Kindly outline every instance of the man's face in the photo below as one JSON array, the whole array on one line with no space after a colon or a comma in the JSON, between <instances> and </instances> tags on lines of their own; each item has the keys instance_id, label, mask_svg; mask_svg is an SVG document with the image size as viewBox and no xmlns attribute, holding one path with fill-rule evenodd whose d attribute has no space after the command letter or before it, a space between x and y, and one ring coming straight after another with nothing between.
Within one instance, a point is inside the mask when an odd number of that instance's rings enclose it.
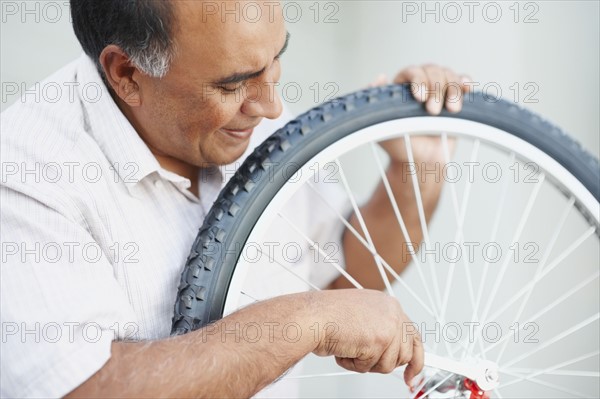
<instances>
[{"instance_id":1,"label":"man's face","mask_svg":"<svg viewBox=\"0 0 600 399\"><path fill-rule=\"evenodd\" d=\"M282 105L273 85L280 79L280 64L278 59L287 44L287 36L280 7L261 8L261 17L257 20L254 6L251 18L244 18L242 2L225 3L221 2L179 1L173 3L176 25L173 33L176 46L176 54L165 77L158 79L142 75L138 76L141 106L131 108L140 135L164 167L174 166L178 169L194 166L202 167L209 163L221 165L231 163L241 156L248 146L252 130L264 118L277 118L281 113ZM237 14L226 13L224 7L228 10L238 10Z\"/></svg>"}]
</instances>

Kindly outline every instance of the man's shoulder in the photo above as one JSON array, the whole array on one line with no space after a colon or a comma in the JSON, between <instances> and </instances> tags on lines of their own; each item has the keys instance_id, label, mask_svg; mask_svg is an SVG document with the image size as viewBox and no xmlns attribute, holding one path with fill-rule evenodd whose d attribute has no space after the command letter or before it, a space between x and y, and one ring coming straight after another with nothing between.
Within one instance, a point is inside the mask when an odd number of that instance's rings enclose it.
<instances>
[{"instance_id":1,"label":"man's shoulder","mask_svg":"<svg viewBox=\"0 0 600 399\"><path fill-rule=\"evenodd\" d=\"M87 119L81 97L82 93L77 76L80 60L76 60L29 88L22 97L1 114L0 155L2 162L0 185L34 197L38 200L53 202L53 198L57 199L77 196L77 192L83 189L77 182L81 169L104 156L89 133Z\"/></svg>"},{"instance_id":2,"label":"man's shoulder","mask_svg":"<svg viewBox=\"0 0 600 399\"><path fill-rule=\"evenodd\" d=\"M21 93L21 97L1 114L1 136L3 161L10 160L15 157L23 161L33 158L54 157L73 147L85 125L84 113L79 92L77 78L77 70L79 59L68 64L40 82L36 83Z\"/></svg>"}]
</instances>

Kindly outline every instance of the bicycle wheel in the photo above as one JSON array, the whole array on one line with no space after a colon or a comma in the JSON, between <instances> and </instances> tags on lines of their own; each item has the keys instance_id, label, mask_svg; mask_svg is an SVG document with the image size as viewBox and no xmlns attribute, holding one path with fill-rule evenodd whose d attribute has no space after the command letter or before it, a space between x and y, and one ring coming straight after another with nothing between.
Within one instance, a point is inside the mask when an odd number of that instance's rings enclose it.
<instances>
[{"instance_id":1,"label":"bicycle wheel","mask_svg":"<svg viewBox=\"0 0 600 399\"><path fill-rule=\"evenodd\" d=\"M329 167L332 183L345 193L354 213L382 180L406 241L411 241L385 177L386 156L375 143L402 136L414 167L406 174L416 189L420 183L411 158L412 142L422 136L440 136L446 162L437 172L446 180L436 215L429 225L424 221L422 205L417 207L424 240L418 250L406 250L411 263L404 273L386 284L421 330L427 350L469 362L478 359L494 359L500 367L501 383L495 394L504 397L595 397L599 396L599 284L600 168L598 161L555 126L513 104L471 92L459 114L427 115L421 104L412 99L408 86L391 85L357 92L316 107L277 131L251 154L219 195L197 236L183 272L175 306L172 334L181 334L203 326L255 300L267 299L259 293L249 293L244 287L259 280L267 285L274 269L285 270L290 280L285 284L278 283L268 296L317 287L290 266L294 264L284 254L266 255L264 243L282 238L268 236L285 226L304 247L304 256L320 255L321 266L343 270L293 219L288 208L295 197L311 195L343 225L348 226L347 217L319 192L317 175ZM283 377L304 380L342 378L343 384L321 384L317 396L334 395L398 396L400 380L378 375L359 375L349 385L348 374L333 364L309 358L311 373ZM420 387L423 394L434 397L465 389L452 376L430 370ZM373 255L379 266L389 269L389 260L383 259L360 231L351 232ZM447 141L456 140L457 151L452 155ZM414 189L415 201L420 202L420 190ZM245 256L250 248L257 256ZM310 387L302 393L313 394Z\"/></svg>"}]
</instances>

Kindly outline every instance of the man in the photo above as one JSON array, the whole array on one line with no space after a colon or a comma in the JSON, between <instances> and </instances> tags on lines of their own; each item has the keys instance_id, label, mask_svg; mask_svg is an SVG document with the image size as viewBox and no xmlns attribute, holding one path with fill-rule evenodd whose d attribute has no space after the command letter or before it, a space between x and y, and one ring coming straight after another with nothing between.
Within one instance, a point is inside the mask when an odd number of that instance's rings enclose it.
<instances>
[{"instance_id":1,"label":"man","mask_svg":"<svg viewBox=\"0 0 600 399\"><path fill-rule=\"evenodd\" d=\"M71 0L74 30L87 55L56 73L50 80L76 86L76 96L53 103L26 102L10 108L2 118L2 161L11 167L2 179L2 240L13 255L2 269L2 319L3 325L2 396L126 397L251 396L268 385L308 353L335 357L338 365L357 372L389 372L406 363L405 379L408 384L423 366L423 351L419 336L403 333L409 320L396 300L377 290L384 286L365 265L374 261L347 233L343 241L346 267L368 290L341 289L288 295L253 304L213 324L211 335L203 329L181 336L168 338L168 329L178 277L196 231L222 183L202 177L209 169L233 163L249 151L254 130L271 131L282 124L282 104L273 87L280 77L279 59L289 42L279 6L259 3L263 17L258 21L234 20L207 13L202 1L159 2L142 0ZM454 73L435 66L402 70L395 82L413 82L433 91L416 93L431 113L439 113L445 99L457 99L462 86ZM367 224L377 226L372 236L384 257L392 254L402 236L389 231L390 210L380 204L384 194L379 189L363 210ZM416 214L414 200L404 199L409 187L396 176L406 159L400 140L383 144L392 161L388 171L404 214ZM231 325L268 320L274 328L255 342L225 340L213 332ZM308 332L311 325L336 322L336 336L303 334L297 342L282 339L282 326L292 321ZM438 144L424 139L414 151L419 162L439 160ZM422 189L428 217L433 212L441 186L432 182ZM417 217L408 221L412 241L421 241ZM349 283L340 277L330 282L332 288L347 288ZM31 180L27 168L39 167L43 178ZM461 103L447 100L447 109L458 112ZM88 90L99 87L106 96L94 97ZM270 90L253 91L250 87L263 87ZM393 264L399 272L406 264Z\"/></svg>"}]
</instances>

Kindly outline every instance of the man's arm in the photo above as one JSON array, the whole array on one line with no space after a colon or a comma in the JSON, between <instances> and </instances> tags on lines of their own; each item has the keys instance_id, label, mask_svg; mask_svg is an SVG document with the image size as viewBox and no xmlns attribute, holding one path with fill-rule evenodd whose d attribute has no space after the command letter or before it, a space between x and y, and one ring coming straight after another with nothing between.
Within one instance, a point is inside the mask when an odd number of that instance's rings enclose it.
<instances>
[{"instance_id":1,"label":"man's arm","mask_svg":"<svg viewBox=\"0 0 600 399\"><path fill-rule=\"evenodd\" d=\"M402 232L384 185L380 182L370 200L361 209L361 213L378 253L393 268L396 273L401 273L411 260L410 247ZM416 248L423 239L423 235L411 177L406 164L398 164L389 166L386 174L409 236L409 242L414 243ZM346 261L346 269L358 282L366 288L383 290L385 286L372 255L348 228L344 233L343 240L344 254ZM425 184L422 183L420 171L417 175L426 220L428 223L435 210L442 188L441 177L437 183L433 175L426 176ZM334 281L331 288L349 288L353 285L342 276ZM354 213L350 220L350 224L364 237L358 218ZM393 282L394 278L390 273L386 272L389 281Z\"/></svg>"},{"instance_id":2,"label":"man's arm","mask_svg":"<svg viewBox=\"0 0 600 399\"><path fill-rule=\"evenodd\" d=\"M423 348L419 337L408 327L410 323L396 300L380 292L368 290L335 290L286 295L254 304L202 329L184 335L146 343L113 342L111 358L104 367L66 397L249 397L265 387L307 354L313 352L322 356L335 356L339 365L353 371L391 372L400 365L408 364L404 377L408 384L423 367ZM250 332L243 334L244 328L251 325ZM335 328L326 328L327 323L334 323ZM379 312L371 312L375 306Z\"/></svg>"},{"instance_id":3,"label":"man's arm","mask_svg":"<svg viewBox=\"0 0 600 399\"><path fill-rule=\"evenodd\" d=\"M202 329L183 335L161 340L135 343L113 342L111 358L100 371L68 395L68 397L239 397L249 397L270 383L304 356L314 350L317 345L311 334L303 333L297 342L284 338L283 326L289 322L298 323L304 332L309 332L310 320L310 297L304 296L302 302L293 296L287 296L248 307ZM245 328L250 323L258 323L259 328ZM249 337L242 336L244 330Z\"/></svg>"},{"instance_id":4,"label":"man's arm","mask_svg":"<svg viewBox=\"0 0 600 399\"><path fill-rule=\"evenodd\" d=\"M439 138L429 137L416 137L411 139L414 165L410 165L403 138L389 140L380 144L390 157L390 163L386 175L409 236L408 241L418 246L423 239L423 231L419 216L416 197L411 174L415 173L422 201L425 220L429 221L435 210L442 190L443 178L441 171L445 163L445 155ZM377 251L396 272L400 273L409 264L411 257L408 244L402 232L384 185L380 183L369 201L360 210ZM400 72L396 78L395 83L412 83L414 97L423 103L430 114L439 114L444 104L450 112L459 112L462 105L462 94L459 90L467 91L468 87L464 85L465 79L446 69L431 65L408 68ZM344 252L347 272L366 288L382 290L385 286L372 255L351 231L345 230L343 238ZM331 284L330 288L348 288L353 286L345 277L341 276ZM356 213L350 219L350 224L365 238ZM385 78L381 78L374 85L386 84ZM449 140L449 152L453 149L453 141ZM388 278L392 283L393 279L390 273L386 272ZM439 171L437 176L430 171Z\"/></svg>"}]
</instances>

